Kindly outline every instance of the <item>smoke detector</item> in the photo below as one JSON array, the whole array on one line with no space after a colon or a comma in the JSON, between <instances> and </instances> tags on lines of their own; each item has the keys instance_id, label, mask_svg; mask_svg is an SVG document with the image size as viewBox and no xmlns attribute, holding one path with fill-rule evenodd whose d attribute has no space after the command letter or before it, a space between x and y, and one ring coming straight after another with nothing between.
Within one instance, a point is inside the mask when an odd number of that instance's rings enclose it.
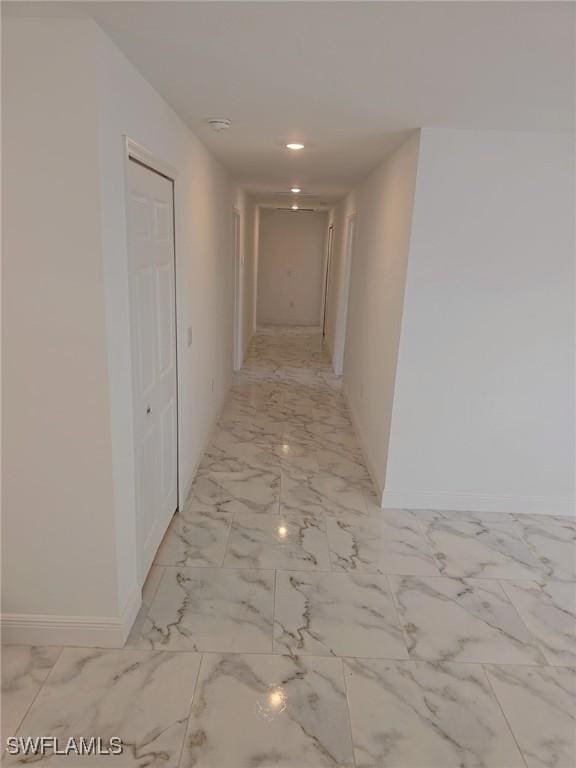
<instances>
[{"instance_id":1,"label":"smoke detector","mask_svg":"<svg viewBox=\"0 0 576 768\"><path fill-rule=\"evenodd\" d=\"M230 128L232 122L228 119L222 118L212 118L207 121L212 130L216 132L221 132L226 130Z\"/></svg>"}]
</instances>

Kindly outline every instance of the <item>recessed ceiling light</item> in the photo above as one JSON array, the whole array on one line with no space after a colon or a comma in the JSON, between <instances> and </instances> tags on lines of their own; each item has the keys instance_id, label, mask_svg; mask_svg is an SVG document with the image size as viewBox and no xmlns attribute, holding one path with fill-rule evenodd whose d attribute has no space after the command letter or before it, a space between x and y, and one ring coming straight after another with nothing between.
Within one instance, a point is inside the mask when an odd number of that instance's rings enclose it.
<instances>
[{"instance_id":1,"label":"recessed ceiling light","mask_svg":"<svg viewBox=\"0 0 576 768\"><path fill-rule=\"evenodd\" d=\"M296 204L291 206L292 210L298 210L300 206L296 205Z\"/></svg>"},{"instance_id":2,"label":"recessed ceiling light","mask_svg":"<svg viewBox=\"0 0 576 768\"><path fill-rule=\"evenodd\" d=\"M301 188L297 187L292 187L291 190L291 192L296 194L301 192Z\"/></svg>"},{"instance_id":3,"label":"recessed ceiling light","mask_svg":"<svg viewBox=\"0 0 576 768\"><path fill-rule=\"evenodd\" d=\"M304 149L304 145L301 143L288 143L287 145L286 143L286 148L290 149L295 151Z\"/></svg>"},{"instance_id":4,"label":"recessed ceiling light","mask_svg":"<svg viewBox=\"0 0 576 768\"><path fill-rule=\"evenodd\" d=\"M230 128L231 124L231 120L224 118L210 118L207 122L213 131L217 132L221 132L226 130Z\"/></svg>"}]
</instances>

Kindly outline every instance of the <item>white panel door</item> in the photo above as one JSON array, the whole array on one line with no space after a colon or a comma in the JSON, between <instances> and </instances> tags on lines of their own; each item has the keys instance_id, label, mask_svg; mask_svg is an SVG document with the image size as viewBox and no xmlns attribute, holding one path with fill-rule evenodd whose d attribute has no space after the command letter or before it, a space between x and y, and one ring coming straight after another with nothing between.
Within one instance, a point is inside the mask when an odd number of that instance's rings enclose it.
<instances>
[{"instance_id":1,"label":"white panel door","mask_svg":"<svg viewBox=\"0 0 576 768\"><path fill-rule=\"evenodd\" d=\"M129 199L129 259L131 302L135 456L136 474L137 531L139 558L139 577L143 583L156 551L177 505L177 413L174 234L173 227L173 185L172 181L130 159L128 169Z\"/></svg>"}]
</instances>

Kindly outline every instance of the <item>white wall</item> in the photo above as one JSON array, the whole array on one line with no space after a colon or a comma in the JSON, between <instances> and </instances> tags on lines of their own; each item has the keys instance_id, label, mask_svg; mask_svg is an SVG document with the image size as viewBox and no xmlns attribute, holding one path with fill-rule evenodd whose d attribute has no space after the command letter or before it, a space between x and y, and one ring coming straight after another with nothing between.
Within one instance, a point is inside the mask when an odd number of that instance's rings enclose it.
<instances>
[{"instance_id":1,"label":"white wall","mask_svg":"<svg viewBox=\"0 0 576 768\"><path fill-rule=\"evenodd\" d=\"M2 612L11 616L44 614L110 616L118 611L113 517L114 493L107 370L98 155L98 121L95 87L96 71L90 24L53 20L47 21L3 19L3 81L2 140L3 170L3 417Z\"/></svg>"},{"instance_id":2,"label":"white wall","mask_svg":"<svg viewBox=\"0 0 576 768\"><path fill-rule=\"evenodd\" d=\"M569 514L574 512L574 232L573 139L570 135L487 131L423 130L420 157L384 502L385 506L403 506Z\"/></svg>"},{"instance_id":3,"label":"white wall","mask_svg":"<svg viewBox=\"0 0 576 768\"><path fill-rule=\"evenodd\" d=\"M337 209L338 255L334 267L342 269L346 217L357 212L355 246L352 266L345 355L343 386L371 473L378 487L383 489L394 391L394 383L400 327L418 156L419 137L416 133L384 161Z\"/></svg>"},{"instance_id":4,"label":"white wall","mask_svg":"<svg viewBox=\"0 0 576 768\"><path fill-rule=\"evenodd\" d=\"M269 324L308 326L319 326L321 322L327 224L327 213L281 211L262 209L260 215L260 237L258 275L258 323Z\"/></svg>"},{"instance_id":5,"label":"white wall","mask_svg":"<svg viewBox=\"0 0 576 768\"><path fill-rule=\"evenodd\" d=\"M132 539L132 519L125 511L133 508L133 465L131 431L131 377L129 361L128 275L126 265L126 226L122 135L128 135L161 160L177 169L175 185L176 250L178 333L180 499L184 499L194 472L230 385L232 356L234 264L233 243L233 209L238 209L244 216L245 196L240 190L232 188L227 173L102 31L95 26L99 66L100 142L104 244L104 257L107 273L107 300L113 421L116 427L116 453L119 531L124 531L120 550L126 552ZM192 346L187 346L187 329L192 328Z\"/></svg>"},{"instance_id":6,"label":"white wall","mask_svg":"<svg viewBox=\"0 0 576 768\"><path fill-rule=\"evenodd\" d=\"M4 21L4 114L5 294L5 423L4 568L4 612L25 615L29 625L42 626L41 614L65 616L79 624L78 643L94 637L82 617L97 617L96 625L122 630L137 605L130 359L123 134L130 136L177 170L175 189L178 326L180 490L185 492L228 389L232 367L233 279L232 221L234 205L244 214L246 199L213 157L95 24L80 20L8 19ZM187 328L192 327L192 345L187 347ZM102 629L102 643L111 639Z\"/></svg>"}]
</instances>

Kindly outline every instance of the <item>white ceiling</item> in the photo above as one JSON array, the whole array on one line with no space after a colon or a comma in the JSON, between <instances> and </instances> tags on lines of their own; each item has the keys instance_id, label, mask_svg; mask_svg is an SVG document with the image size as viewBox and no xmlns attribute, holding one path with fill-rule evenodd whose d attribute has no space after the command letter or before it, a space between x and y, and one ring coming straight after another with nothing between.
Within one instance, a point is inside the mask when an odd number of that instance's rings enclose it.
<instances>
[{"instance_id":1,"label":"white ceiling","mask_svg":"<svg viewBox=\"0 0 576 768\"><path fill-rule=\"evenodd\" d=\"M309 201L334 200L357 182L410 131L420 126L538 130L571 130L574 113L575 4L565 2L110 2L3 2L3 13L25 15L91 16L100 24L134 64L247 189L260 198L275 201L274 193L287 191L294 182L314 195ZM230 117L232 129L216 135L205 125L208 117ZM290 153L282 147L288 140L301 140L307 147L302 153Z\"/></svg>"}]
</instances>

